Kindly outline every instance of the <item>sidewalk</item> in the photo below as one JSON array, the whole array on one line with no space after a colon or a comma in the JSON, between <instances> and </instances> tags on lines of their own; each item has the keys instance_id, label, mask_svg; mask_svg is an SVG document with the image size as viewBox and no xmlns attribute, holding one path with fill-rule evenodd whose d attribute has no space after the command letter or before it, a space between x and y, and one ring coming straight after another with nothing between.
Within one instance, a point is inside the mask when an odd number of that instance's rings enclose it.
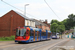
<instances>
[{"instance_id":1,"label":"sidewalk","mask_svg":"<svg viewBox=\"0 0 75 50\"><path fill-rule=\"evenodd\" d=\"M3 42L15 42L13 41L0 41L0 43Z\"/></svg>"}]
</instances>

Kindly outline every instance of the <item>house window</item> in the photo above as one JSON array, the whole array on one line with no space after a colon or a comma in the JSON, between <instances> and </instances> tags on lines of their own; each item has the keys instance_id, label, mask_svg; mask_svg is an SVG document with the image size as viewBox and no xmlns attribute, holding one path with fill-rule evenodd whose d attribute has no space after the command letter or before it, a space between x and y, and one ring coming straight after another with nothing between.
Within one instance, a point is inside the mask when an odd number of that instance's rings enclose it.
<instances>
[{"instance_id":1,"label":"house window","mask_svg":"<svg viewBox=\"0 0 75 50\"><path fill-rule=\"evenodd\" d=\"M34 31L32 30L30 30L30 36L34 36Z\"/></svg>"},{"instance_id":2,"label":"house window","mask_svg":"<svg viewBox=\"0 0 75 50\"><path fill-rule=\"evenodd\" d=\"M29 26L29 22L27 20L27 26Z\"/></svg>"}]
</instances>

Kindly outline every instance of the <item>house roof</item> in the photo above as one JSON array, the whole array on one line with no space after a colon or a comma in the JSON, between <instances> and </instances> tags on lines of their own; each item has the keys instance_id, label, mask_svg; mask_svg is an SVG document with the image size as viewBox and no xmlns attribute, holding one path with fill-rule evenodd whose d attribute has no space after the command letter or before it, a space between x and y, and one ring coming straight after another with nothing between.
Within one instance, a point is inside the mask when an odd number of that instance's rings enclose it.
<instances>
[{"instance_id":1,"label":"house roof","mask_svg":"<svg viewBox=\"0 0 75 50\"><path fill-rule=\"evenodd\" d=\"M28 20L29 20L33 21L31 19L21 13L18 12L13 10L13 11L24 18Z\"/></svg>"},{"instance_id":2,"label":"house roof","mask_svg":"<svg viewBox=\"0 0 75 50\"><path fill-rule=\"evenodd\" d=\"M48 25L40 21L35 19L30 19L34 21L35 21L35 25L39 25L48 26Z\"/></svg>"},{"instance_id":3,"label":"house roof","mask_svg":"<svg viewBox=\"0 0 75 50\"><path fill-rule=\"evenodd\" d=\"M16 11L13 12L15 12L19 15L28 20L34 21L35 23L35 25L41 25L48 26L48 25L38 20L29 18L21 13L20 13Z\"/></svg>"}]
</instances>

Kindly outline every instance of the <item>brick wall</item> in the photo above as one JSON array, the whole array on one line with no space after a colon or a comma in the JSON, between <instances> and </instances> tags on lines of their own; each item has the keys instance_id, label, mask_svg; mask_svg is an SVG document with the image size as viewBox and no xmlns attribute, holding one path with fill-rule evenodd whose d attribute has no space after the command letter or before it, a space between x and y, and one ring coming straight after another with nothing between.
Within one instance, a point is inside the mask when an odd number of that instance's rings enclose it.
<instances>
[{"instance_id":1,"label":"brick wall","mask_svg":"<svg viewBox=\"0 0 75 50\"><path fill-rule=\"evenodd\" d=\"M34 26L37 27L41 29L42 28L44 30L49 30L50 32L50 28L47 26L43 26L38 25Z\"/></svg>"},{"instance_id":2,"label":"brick wall","mask_svg":"<svg viewBox=\"0 0 75 50\"><path fill-rule=\"evenodd\" d=\"M21 26L22 28L25 24L25 19L16 13L12 10L11 11L5 14L4 16L0 17L0 37L11 36L11 35L15 35L14 30L15 32L15 28Z\"/></svg>"}]
</instances>

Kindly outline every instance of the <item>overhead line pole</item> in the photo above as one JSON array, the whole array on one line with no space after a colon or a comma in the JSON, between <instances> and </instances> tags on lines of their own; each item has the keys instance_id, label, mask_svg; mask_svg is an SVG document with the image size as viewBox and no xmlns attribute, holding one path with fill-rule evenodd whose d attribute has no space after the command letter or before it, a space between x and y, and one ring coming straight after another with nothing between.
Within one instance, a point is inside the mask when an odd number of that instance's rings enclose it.
<instances>
[{"instance_id":1,"label":"overhead line pole","mask_svg":"<svg viewBox=\"0 0 75 50\"><path fill-rule=\"evenodd\" d=\"M10 6L22 12L25 12L21 10L10 4L2 0L1 1ZM29 15L33 17L35 17L33 15L26 13Z\"/></svg>"}]
</instances>

